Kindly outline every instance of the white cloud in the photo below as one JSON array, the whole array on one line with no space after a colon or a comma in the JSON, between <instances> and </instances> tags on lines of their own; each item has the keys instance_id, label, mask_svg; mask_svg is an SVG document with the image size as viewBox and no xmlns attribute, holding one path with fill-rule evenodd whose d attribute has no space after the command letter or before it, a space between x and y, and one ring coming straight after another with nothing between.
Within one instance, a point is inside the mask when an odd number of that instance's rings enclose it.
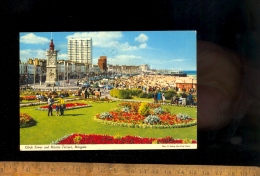
<instances>
[{"instance_id":1,"label":"white cloud","mask_svg":"<svg viewBox=\"0 0 260 176\"><path fill-rule=\"evenodd\" d=\"M30 33L28 34L27 34L23 36L20 37L20 41L21 43L32 44L41 44L43 45L50 42L49 39L48 39L44 37L40 37L35 35L36 34Z\"/></svg>"},{"instance_id":2,"label":"white cloud","mask_svg":"<svg viewBox=\"0 0 260 176\"><path fill-rule=\"evenodd\" d=\"M58 53L57 59L60 60L67 60L68 59L68 55L64 53L60 53L59 55Z\"/></svg>"},{"instance_id":3,"label":"white cloud","mask_svg":"<svg viewBox=\"0 0 260 176\"><path fill-rule=\"evenodd\" d=\"M141 44L140 43L139 48L146 48L147 46L147 44L145 43Z\"/></svg>"},{"instance_id":4,"label":"white cloud","mask_svg":"<svg viewBox=\"0 0 260 176\"><path fill-rule=\"evenodd\" d=\"M107 64L118 65L140 65L142 61L142 57L141 56L131 55L118 55L114 57L108 57L107 60ZM95 60L93 57L93 64L97 64L99 58L95 58Z\"/></svg>"},{"instance_id":5,"label":"white cloud","mask_svg":"<svg viewBox=\"0 0 260 176\"><path fill-rule=\"evenodd\" d=\"M46 58L46 53L45 55L46 51L44 50L39 49L37 50L28 49L24 50L20 50L20 58L22 61L26 61L26 59L31 58L42 58L40 59Z\"/></svg>"},{"instance_id":6,"label":"white cloud","mask_svg":"<svg viewBox=\"0 0 260 176\"><path fill-rule=\"evenodd\" d=\"M119 45L118 46L119 49L123 51L127 51L136 50L139 48L136 46L132 46L128 44L130 43L126 42L124 43L123 43Z\"/></svg>"},{"instance_id":7,"label":"white cloud","mask_svg":"<svg viewBox=\"0 0 260 176\"><path fill-rule=\"evenodd\" d=\"M46 50L40 49L35 50L29 49L25 49L27 50L20 50L20 57L21 61L25 62L27 59L32 58L46 59ZM57 60L58 58L58 60L62 60L65 59L65 61L68 57L67 58L67 54L63 53L60 53L58 52Z\"/></svg>"},{"instance_id":8,"label":"white cloud","mask_svg":"<svg viewBox=\"0 0 260 176\"><path fill-rule=\"evenodd\" d=\"M183 59L171 59L173 60L169 60L169 62L183 62L185 60Z\"/></svg>"},{"instance_id":9,"label":"white cloud","mask_svg":"<svg viewBox=\"0 0 260 176\"><path fill-rule=\"evenodd\" d=\"M69 35L65 38L92 38L92 45L97 47L106 48L103 52L104 55L108 55L111 53L116 53L120 51L131 51L146 48L147 44L143 43L139 46L130 45L128 42L120 42L121 39L123 39L123 35L122 32L77 32L72 35ZM148 37L146 35L142 34L140 34L139 37L137 37L140 42L149 40L148 39ZM107 49L110 48L111 50Z\"/></svg>"},{"instance_id":10,"label":"white cloud","mask_svg":"<svg viewBox=\"0 0 260 176\"><path fill-rule=\"evenodd\" d=\"M129 55L118 55L117 58L120 59L125 59L123 60L130 59L141 59L142 57L141 56Z\"/></svg>"},{"instance_id":11,"label":"white cloud","mask_svg":"<svg viewBox=\"0 0 260 176\"><path fill-rule=\"evenodd\" d=\"M137 38L136 36L135 41L139 42L140 43L146 43L144 42L148 41L148 36L146 36L146 35L142 33L143 34L140 34Z\"/></svg>"},{"instance_id":12,"label":"white cloud","mask_svg":"<svg viewBox=\"0 0 260 176\"><path fill-rule=\"evenodd\" d=\"M120 32L77 32L72 35L67 36L67 40L69 38L92 38L92 44L93 46L106 47L113 47L119 45L119 41L117 41L123 37L123 34Z\"/></svg>"}]
</instances>

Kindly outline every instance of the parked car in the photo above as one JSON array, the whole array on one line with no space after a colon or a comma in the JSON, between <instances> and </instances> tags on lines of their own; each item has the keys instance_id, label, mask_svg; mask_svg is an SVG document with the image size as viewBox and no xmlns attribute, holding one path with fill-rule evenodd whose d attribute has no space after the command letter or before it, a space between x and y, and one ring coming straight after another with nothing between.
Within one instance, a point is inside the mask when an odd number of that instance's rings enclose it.
<instances>
[{"instance_id":1,"label":"parked car","mask_svg":"<svg viewBox=\"0 0 260 176\"><path fill-rule=\"evenodd\" d=\"M84 82L83 84L82 82L82 87L88 87L86 88L90 87L90 84L88 82Z\"/></svg>"},{"instance_id":2,"label":"parked car","mask_svg":"<svg viewBox=\"0 0 260 176\"><path fill-rule=\"evenodd\" d=\"M102 86L104 87L102 88L106 89L110 90L113 89L113 86L109 85Z\"/></svg>"}]
</instances>

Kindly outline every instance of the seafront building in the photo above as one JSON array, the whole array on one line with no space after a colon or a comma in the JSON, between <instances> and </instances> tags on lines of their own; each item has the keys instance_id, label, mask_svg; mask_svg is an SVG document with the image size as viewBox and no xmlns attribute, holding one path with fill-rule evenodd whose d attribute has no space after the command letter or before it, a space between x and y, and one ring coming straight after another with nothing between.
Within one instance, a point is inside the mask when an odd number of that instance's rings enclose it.
<instances>
[{"instance_id":1,"label":"seafront building","mask_svg":"<svg viewBox=\"0 0 260 176\"><path fill-rule=\"evenodd\" d=\"M79 63L83 63L87 65L92 65L92 39L90 38L69 38L68 41L68 60Z\"/></svg>"},{"instance_id":2,"label":"seafront building","mask_svg":"<svg viewBox=\"0 0 260 176\"><path fill-rule=\"evenodd\" d=\"M107 57L105 56L100 56L100 58L98 60L98 65L101 70L105 72L107 71Z\"/></svg>"},{"instance_id":3,"label":"seafront building","mask_svg":"<svg viewBox=\"0 0 260 176\"><path fill-rule=\"evenodd\" d=\"M74 62L67 60L57 60L56 68L58 77L56 81L63 80L64 76L66 80L67 78L70 78L68 79L77 78L82 78L88 75L93 74L99 75L106 71L106 72L114 74L134 74L142 72L143 69L140 68L140 66L122 65L113 65L109 64L107 65L101 62L96 64L88 65L87 66L83 63ZM30 58L25 62L21 62L21 60L19 65L20 77L20 83L23 84L32 84L34 81L34 76L35 78L35 82L37 83L46 81L47 63L47 59L39 58Z\"/></svg>"}]
</instances>

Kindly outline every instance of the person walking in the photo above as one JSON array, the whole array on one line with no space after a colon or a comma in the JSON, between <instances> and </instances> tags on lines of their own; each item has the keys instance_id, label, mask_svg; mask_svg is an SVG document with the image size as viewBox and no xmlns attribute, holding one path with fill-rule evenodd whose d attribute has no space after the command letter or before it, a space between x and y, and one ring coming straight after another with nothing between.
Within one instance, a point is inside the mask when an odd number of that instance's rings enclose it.
<instances>
[{"instance_id":1,"label":"person walking","mask_svg":"<svg viewBox=\"0 0 260 176\"><path fill-rule=\"evenodd\" d=\"M157 99L158 103L161 103L162 101L162 95L160 91L158 91L157 95Z\"/></svg>"},{"instance_id":2,"label":"person walking","mask_svg":"<svg viewBox=\"0 0 260 176\"><path fill-rule=\"evenodd\" d=\"M177 95L175 100L178 107L178 104L179 106L180 97Z\"/></svg>"},{"instance_id":3,"label":"person walking","mask_svg":"<svg viewBox=\"0 0 260 176\"><path fill-rule=\"evenodd\" d=\"M83 86L82 90L82 94L81 94L83 99L85 99L85 88Z\"/></svg>"},{"instance_id":4,"label":"person walking","mask_svg":"<svg viewBox=\"0 0 260 176\"><path fill-rule=\"evenodd\" d=\"M56 116L59 116L60 107L59 103L56 103L56 108L55 106L56 112Z\"/></svg>"},{"instance_id":5,"label":"person walking","mask_svg":"<svg viewBox=\"0 0 260 176\"><path fill-rule=\"evenodd\" d=\"M165 104L165 99L166 101L165 95L166 94L162 93L162 103Z\"/></svg>"},{"instance_id":6,"label":"person walking","mask_svg":"<svg viewBox=\"0 0 260 176\"><path fill-rule=\"evenodd\" d=\"M193 97L191 93L190 92L187 98L188 104L193 105Z\"/></svg>"},{"instance_id":7,"label":"person walking","mask_svg":"<svg viewBox=\"0 0 260 176\"><path fill-rule=\"evenodd\" d=\"M175 104L176 102L176 96L174 95L171 100L171 105Z\"/></svg>"},{"instance_id":8,"label":"person walking","mask_svg":"<svg viewBox=\"0 0 260 176\"><path fill-rule=\"evenodd\" d=\"M64 99L62 94L59 100L60 108L60 115L63 116L64 116L64 109L66 108L65 104L65 100Z\"/></svg>"},{"instance_id":9,"label":"person walking","mask_svg":"<svg viewBox=\"0 0 260 176\"><path fill-rule=\"evenodd\" d=\"M49 95L48 102L48 117L49 115L53 116L52 109L52 107L54 103L54 99L50 96Z\"/></svg>"},{"instance_id":10,"label":"person walking","mask_svg":"<svg viewBox=\"0 0 260 176\"><path fill-rule=\"evenodd\" d=\"M155 91L153 95L154 103L157 103L157 92Z\"/></svg>"},{"instance_id":11,"label":"person walking","mask_svg":"<svg viewBox=\"0 0 260 176\"><path fill-rule=\"evenodd\" d=\"M100 89L97 89L97 91L95 91L95 95L97 99L100 99L101 95Z\"/></svg>"},{"instance_id":12,"label":"person walking","mask_svg":"<svg viewBox=\"0 0 260 176\"><path fill-rule=\"evenodd\" d=\"M85 93L86 94L85 98L89 99L89 94L90 90L87 90L90 88L86 88Z\"/></svg>"}]
</instances>

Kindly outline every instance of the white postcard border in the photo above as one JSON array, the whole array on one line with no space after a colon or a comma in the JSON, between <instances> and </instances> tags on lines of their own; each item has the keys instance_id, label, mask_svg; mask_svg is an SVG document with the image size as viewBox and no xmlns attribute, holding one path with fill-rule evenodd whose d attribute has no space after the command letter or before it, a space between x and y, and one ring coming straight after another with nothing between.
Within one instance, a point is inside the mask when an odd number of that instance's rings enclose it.
<instances>
[{"instance_id":1,"label":"white postcard border","mask_svg":"<svg viewBox=\"0 0 260 176\"><path fill-rule=\"evenodd\" d=\"M80 145L81 144L62 145L58 144L60 145L20 145L20 151L55 151L74 150L145 150L164 149L197 149L197 144L92 144L88 145L84 144Z\"/></svg>"}]
</instances>

